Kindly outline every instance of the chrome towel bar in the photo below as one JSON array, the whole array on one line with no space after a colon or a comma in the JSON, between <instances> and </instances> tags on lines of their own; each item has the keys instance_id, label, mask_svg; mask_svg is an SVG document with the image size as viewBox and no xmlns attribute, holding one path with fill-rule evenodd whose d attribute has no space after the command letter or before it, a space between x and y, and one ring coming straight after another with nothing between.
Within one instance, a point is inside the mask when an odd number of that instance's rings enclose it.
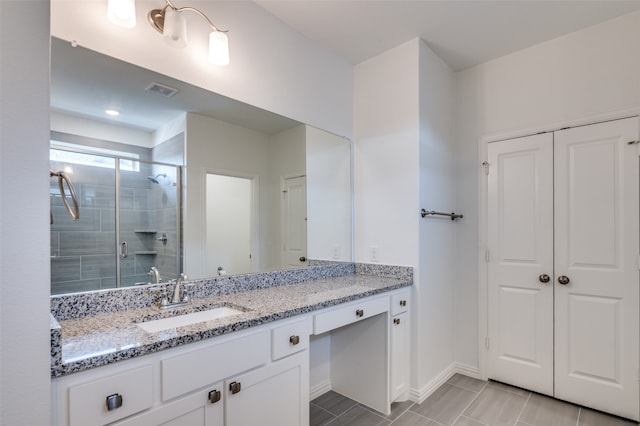
<instances>
[{"instance_id":1,"label":"chrome towel bar","mask_svg":"<svg viewBox=\"0 0 640 426\"><path fill-rule=\"evenodd\" d=\"M446 213L434 211L433 210L429 211L425 210L426 209L421 209L421 217L425 217L429 215L449 216L452 220L460 219L463 218L463 214L457 214L453 212L451 213Z\"/></svg>"}]
</instances>

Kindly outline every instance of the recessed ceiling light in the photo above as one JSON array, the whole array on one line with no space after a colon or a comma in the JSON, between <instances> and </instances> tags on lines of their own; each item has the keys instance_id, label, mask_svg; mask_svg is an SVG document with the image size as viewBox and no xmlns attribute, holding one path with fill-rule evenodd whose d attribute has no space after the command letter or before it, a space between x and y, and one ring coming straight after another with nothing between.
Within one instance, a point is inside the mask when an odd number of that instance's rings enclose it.
<instances>
[{"instance_id":1,"label":"recessed ceiling light","mask_svg":"<svg viewBox=\"0 0 640 426\"><path fill-rule=\"evenodd\" d=\"M118 116L120 114L119 111L110 109L106 109L108 110L105 110L105 113L111 116Z\"/></svg>"}]
</instances>

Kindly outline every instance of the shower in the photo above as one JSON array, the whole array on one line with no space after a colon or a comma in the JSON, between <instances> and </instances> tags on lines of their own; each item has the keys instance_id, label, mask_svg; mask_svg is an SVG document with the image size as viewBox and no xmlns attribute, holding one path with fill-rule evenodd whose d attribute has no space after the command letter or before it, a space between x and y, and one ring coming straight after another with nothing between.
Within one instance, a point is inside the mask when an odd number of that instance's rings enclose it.
<instances>
[{"instance_id":1,"label":"shower","mask_svg":"<svg viewBox=\"0 0 640 426\"><path fill-rule=\"evenodd\" d=\"M160 177L167 178L167 174L165 173L159 173L161 174L157 174L154 178L154 176L148 176L147 179L151 182L155 184L160 184L159 180L157 179Z\"/></svg>"},{"instance_id":2,"label":"shower","mask_svg":"<svg viewBox=\"0 0 640 426\"><path fill-rule=\"evenodd\" d=\"M51 225L51 293L57 294L145 284L151 282L148 272L154 266L165 280L176 278L182 270L181 167L173 164L122 157L107 154L82 152L70 149L51 148L50 166L52 170L72 169L82 218L75 222L69 221L64 191L60 190L57 181L51 183L51 215L54 219Z\"/></svg>"}]
</instances>

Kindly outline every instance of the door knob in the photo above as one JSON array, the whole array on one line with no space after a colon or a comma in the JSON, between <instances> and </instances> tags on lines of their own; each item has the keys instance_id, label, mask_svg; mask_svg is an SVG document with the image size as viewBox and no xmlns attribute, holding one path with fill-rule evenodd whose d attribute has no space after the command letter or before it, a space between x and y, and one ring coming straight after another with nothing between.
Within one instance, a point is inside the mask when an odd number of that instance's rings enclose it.
<instances>
[{"instance_id":1,"label":"door knob","mask_svg":"<svg viewBox=\"0 0 640 426\"><path fill-rule=\"evenodd\" d=\"M562 275L558 277L558 283L564 285L568 284L570 281L569 277L565 276L566 275Z\"/></svg>"},{"instance_id":2,"label":"door knob","mask_svg":"<svg viewBox=\"0 0 640 426\"><path fill-rule=\"evenodd\" d=\"M305 256L301 256L299 259L300 262L304 262L306 261L306 257Z\"/></svg>"},{"instance_id":3,"label":"door knob","mask_svg":"<svg viewBox=\"0 0 640 426\"><path fill-rule=\"evenodd\" d=\"M548 283L550 280L550 276L546 274L541 274L539 277L539 281L542 283Z\"/></svg>"}]
</instances>

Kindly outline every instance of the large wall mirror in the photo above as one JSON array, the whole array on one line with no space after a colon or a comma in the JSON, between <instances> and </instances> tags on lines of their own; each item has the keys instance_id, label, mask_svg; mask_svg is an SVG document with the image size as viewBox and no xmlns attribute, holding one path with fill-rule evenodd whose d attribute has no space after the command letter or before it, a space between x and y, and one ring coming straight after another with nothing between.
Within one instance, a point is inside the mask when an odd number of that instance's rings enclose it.
<instances>
[{"instance_id":1,"label":"large wall mirror","mask_svg":"<svg viewBox=\"0 0 640 426\"><path fill-rule=\"evenodd\" d=\"M51 182L51 238L52 294L96 290L169 280L186 271L191 279L307 266L307 260L352 261L351 164L351 141L327 132L116 59L52 37L51 96L51 170L65 173L72 183L79 207L79 219L70 218L63 199L71 193L54 175Z\"/></svg>"}]
</instances>

